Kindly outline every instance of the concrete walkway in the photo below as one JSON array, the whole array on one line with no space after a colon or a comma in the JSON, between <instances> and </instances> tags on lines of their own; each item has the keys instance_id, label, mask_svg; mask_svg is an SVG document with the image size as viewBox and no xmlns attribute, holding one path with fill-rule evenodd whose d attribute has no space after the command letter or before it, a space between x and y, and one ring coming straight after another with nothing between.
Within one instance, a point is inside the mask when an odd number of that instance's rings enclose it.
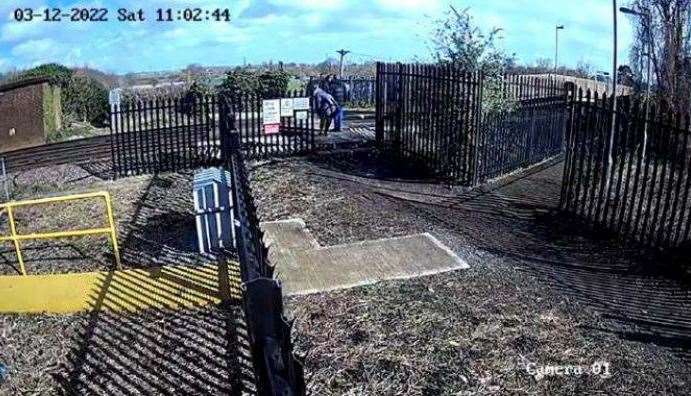
<instances>
[{"instance_id":1,"label":"concrete walkway","mask_svg":"<svg viewBox=\"0 0 691 396\"><path fill-rule=\"evenodd\" d=\"M289 295L309 294L370 284L383 280L403 279L468 268L468 264L430 234L417 234L408 236L347 244L328 247L321 247L301 219L288 220L263 223L262 227L265 233L265 242L270 248L270 258L285 286L285 292Z\"/></svg>"}]
</instances>

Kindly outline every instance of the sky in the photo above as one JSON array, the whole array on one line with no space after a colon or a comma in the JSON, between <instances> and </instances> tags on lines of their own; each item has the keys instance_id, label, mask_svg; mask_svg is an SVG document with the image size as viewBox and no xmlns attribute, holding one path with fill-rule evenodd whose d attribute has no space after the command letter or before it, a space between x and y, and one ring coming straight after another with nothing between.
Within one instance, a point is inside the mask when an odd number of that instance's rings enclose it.
<instances>
[{"instance_id":1,"label":"sky","mask_svg":"<svg viewBox=\"0 0 691 396\"><path fill-rule=\"evenodd\" d=\"M336 55L335 51L343 47L353 52L345 59L356 62L372 60L395 61L430 60L430 40L434 24L452 5L458 9L468 8L477 26L486 31L498 26L504 29L501 45L523 64L531 64L541 58L554 59L555 24L566 25L560 33L560 65L576 66L579 61L592 64L595 70L612 70L612 2L608 0L469 0L463 1L419 0L149 0L145 2L132 0L53 0L3 0L0 9L0 71L26 68L51 61L73 66L88 66L115 73L181 69L190 64L225 66L273 61L315 63ZM41 10L57 7L67 11L74 7L108 8L109 22L46 22L37 17L31 22L15 22L14 11L20 7ZM180 10L196 7L211 11L218 8L230 10L231 22L156 22L157 8ZM626 64L633 31L628 17L619 14L619 64ZM136 11L143 7L147 21L117 22L119 8Z\"/></svg>"}]
</instances>

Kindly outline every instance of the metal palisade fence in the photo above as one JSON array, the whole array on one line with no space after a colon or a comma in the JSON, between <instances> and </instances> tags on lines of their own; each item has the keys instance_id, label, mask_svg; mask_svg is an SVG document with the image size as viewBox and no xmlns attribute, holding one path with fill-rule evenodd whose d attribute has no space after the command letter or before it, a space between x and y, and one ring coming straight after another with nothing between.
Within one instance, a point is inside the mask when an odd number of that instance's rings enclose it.
<instances>
[{"instance_id":1,"label":"metal palisade fence","mask_svg":"<svg viewBox=\"0 0 691 396\"><path fill-rule=\"evenodd\" d=\"M318 129L318 120L313 109L311 94L306 91L297 90L285 93L281 98L265 97L259 94L247 94L225 93L225 97L230 98L236 129L240 135L243 149L248 157L255 158L262 158L301 154L311 151L315 145L315 124ZM281 112L277 127L273 132L269 132L265 125L265 106L268 102L279 102L281 106ZM286 101L290 101L290 106L286 106ZM295 107L298 102L303 104Z\"/></svg>"},{"instance_id":2,"label":"metal palisade fence","mask_svg":"<svg viewBox=\"0 0 691 396\"><path fill-rule=\"evenodd\" d=\"M501 97L501 102L509 104L504 108L490 108L483 111L481 123L477 139L475 176L474 185L485 181L537 163L562 153L565 123L567 118L567 94L562 85L552 79L510 75L496 81L496 85L502 88L496 90Z\"/></svg>"},{"instance_id":3,"label":"metal palisade fence","mask_svg":"<svg viewBox=\"0 0 691 396\"><path fill-rule=\"evenodd\" d=\"M260 228L255 206L250 187L239 135L235 129L231 115L221 125L223 165L232 174L232 196L234 204L235 225L241 276L243 284L243 301L245 313L258 394L262 396L275 395L304 395L306 391L302 364L293 354L293 347L291 339L291 324L284 318L282 288L280 282L274 278L274 267L268 262L268 250L263 241L263 233Z\"/></svg>"},{"instance_id":4,"label":"metal palisade fence","mask_svg":"<svg viewBox=\"0 0 691 396\"><path fill-rule=\"evenodd\" d=\"M481 107L480 96L482 80L475 74L466 73L450 65L392 64L377 63L376 96L376 135L377 143L393 151L401 160L412 161L434 172L464 183L470 183L474 175L474 160L477 134L473 133L479 126Z\"/></svg>"},{"instance_id":5,"label":"metal palisade fence","mask_svg":"<svg viewBox=\"0 0 691 396\"><path fill-rule=\"evenodd\" d=\"M311 96L305 91L286 92L281 98L266 98L259 94L235 94L227 93L197 97L167 98L130 102L112 106L110 116L110 139L113 168L116 176L123 176L181 170L217 164L220 158L219 119L232 116L246 155L251 158L262 158L303 154L315 149L315 127L317 123ZM275 124L269 125L265 116L268 112L263 106L274 105ZM223 100L230 104L222 109L219 104Z\"/></svg>"},{"instance_id":6,"label":"metal palisade fence","mask_svg":"<svg viewBox=\"0 0 691 396\"><path fill-rule=\"evenodd\" d=\"M207 165L219 158L217 117L218 113L218 101L216 96L188 98L165 98L127 103L112 106L110 116L112 159L115 176L122 176L182 170Z\"/></svg>"},{"instance_id":7,"label":"metal palisade fence","mask_svg":"<svg viewBox=\"0 0 691 396\"><path fill-rule=\"evenodd\" d=\"M392 152L401 160L417 164L440 176L465 185L475 185L560 154L563 147L563 134L566 117L566 90L553 78L509 75L497 78L488 78L480 73L468 73L451 64L428 65L418 64L390 64L378 63L377 68L376 135L378 144Z\"/></svg>"},{"instance_id":8,"label":"metal palisade fence","mask_svg":"<svg viewBox=\"0 0 691 396\"><path fill-rule=\"evenodd\" d=\"M620 98L614 111L611 97L580 91L572 98L567 133L567 152L561 200L562 209L594 224L616 232L625 237L650 246L675 247L689 242L691 229L691 206L688 201L691 190L691 143L688 114L671 113L664 104L646 106L642 102Z\"/></svg>"}]
</instances>

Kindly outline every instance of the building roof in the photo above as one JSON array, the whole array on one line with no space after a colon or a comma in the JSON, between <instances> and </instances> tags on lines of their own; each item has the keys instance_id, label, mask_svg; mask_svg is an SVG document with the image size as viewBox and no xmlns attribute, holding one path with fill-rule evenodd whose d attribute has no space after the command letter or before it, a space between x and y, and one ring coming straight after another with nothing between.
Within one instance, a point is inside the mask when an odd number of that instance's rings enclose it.
<instances>
[{"instance_id":1,"label":"building roof","mask_svg":"<svg viewBox=\"0 0 691 396\"><path fill-rule=\"evenodd\" d=\"M52 82L50 77L35 77L33 78L29 78L11 82L4 84L0 84L0 93L10 91L21 88L29 86Z\"/></svg>"}]
</instances>

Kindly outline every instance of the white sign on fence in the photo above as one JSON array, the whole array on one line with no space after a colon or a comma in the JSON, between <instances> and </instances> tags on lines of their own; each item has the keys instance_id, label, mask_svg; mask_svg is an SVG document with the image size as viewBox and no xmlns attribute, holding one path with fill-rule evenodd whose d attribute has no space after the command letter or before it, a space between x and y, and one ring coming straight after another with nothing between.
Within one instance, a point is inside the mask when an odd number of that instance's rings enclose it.
<instances>
[{"instance_id":1,"label":"white sign on fence","mask_svg":"<svg viewBox=\"0 0 691 396\"><path fill-rule=\"evenodd\" d=\"M295 116L296 120L300 121L303 120L307 120L308 118L308 111L306 110L295 110Z\"/></svg>"},{"instance_id":2,"label":"white sign on fence","mask_svg":"<svg viewBox=\"0 0 691 396\"><path fill-rule=\"evenodd\" d=\"M120 88L114 88L116 89L112 89L109 93L109 103L111 107L116 105L120 107L122 89Z\"/></svg>"},{"instance_id":3,"label":"white sign on fence","mask_svg":"<svg viewBox=\"0 0 691 396\"><path fill-rule=\"evenodd\" d=\"M309 110L310 108L310 100L307 96L306 98L294 98L293 101L293 106L294 110Z\"/></svg>"},{"instance_id":4,"label":"white sign on fence","mask_svg":"<svg viewBox=\"0 0 691 396\"><path fill-rule=\"evenodd\" d=\"M280 113L281 117L291 117L293 116L294 104L294 99L290 98L283 98L281 99L280 100L280 106L281 110Z\"/></svg>"},{"instance_id":5,"label":"white sign on fence","mask_svg":"<svg viewBox=\"0 0 691 396\"><path fill-rule=\"evenodd\" d=\"M263 100L262 106L263 118L263 125L274 124L280 124L280 99L273 99L271 100Z\"/></svg>"},{"instance_id":6,"label":"white sign on fence","mask_svg":"<svg viewBox=\"0 0 691 396\"><path fill-rule=\"evenodd\" d=\"M262 107L263 118L264 132L266 134L274 134L279 133L280 125L280 118L281 114L280 109L280 99L274 99L272 100L263 100Z\"/></svg>"}]
</instances>

